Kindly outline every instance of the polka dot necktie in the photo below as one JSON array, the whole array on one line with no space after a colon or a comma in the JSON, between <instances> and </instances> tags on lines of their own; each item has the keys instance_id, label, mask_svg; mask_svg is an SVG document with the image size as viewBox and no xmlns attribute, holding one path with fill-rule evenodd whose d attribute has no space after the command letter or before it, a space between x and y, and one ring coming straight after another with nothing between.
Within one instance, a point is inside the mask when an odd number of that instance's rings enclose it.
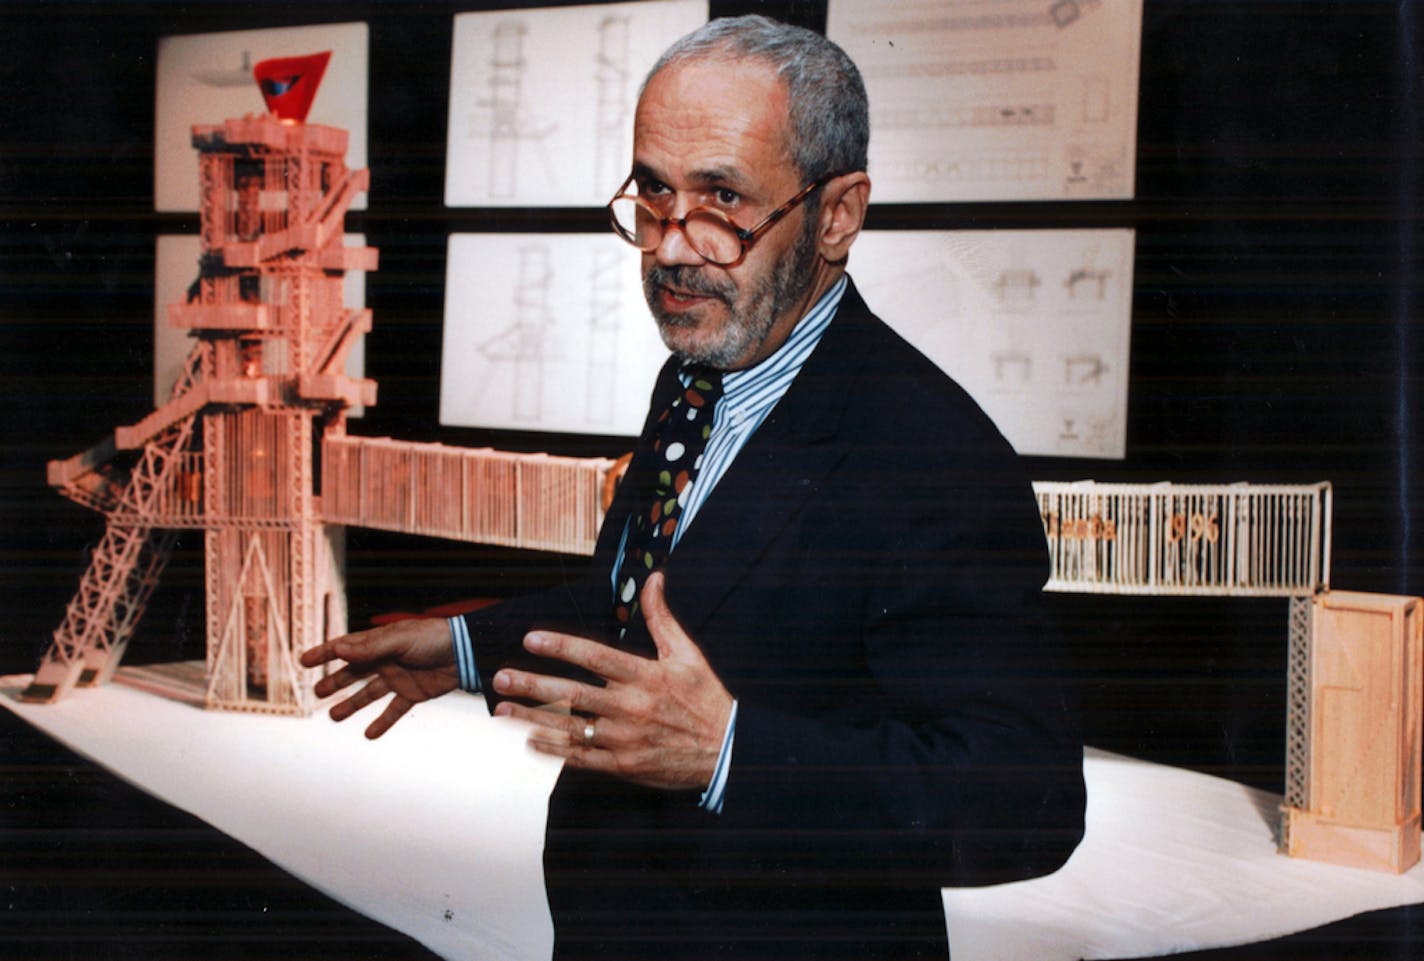
<instances>
[{"instance_id":1,"label":"polka dot necktie","mask_svg":"<svg viewBox=\"0 0 1424 961\"><path fill-rule=\"evenodd\" d=\"M703 454L712 429L714 407L722 393L722 372L699 366L686 366L682 371L691 377L689 383L659 416L650 469L640 472L645 484L639 508L630 524L618 572L614 612L620 627L620 640L640 615L639 596L647 577L664 564L670 552L681 515L702 464Z\"/></svg>"}]
</instances>

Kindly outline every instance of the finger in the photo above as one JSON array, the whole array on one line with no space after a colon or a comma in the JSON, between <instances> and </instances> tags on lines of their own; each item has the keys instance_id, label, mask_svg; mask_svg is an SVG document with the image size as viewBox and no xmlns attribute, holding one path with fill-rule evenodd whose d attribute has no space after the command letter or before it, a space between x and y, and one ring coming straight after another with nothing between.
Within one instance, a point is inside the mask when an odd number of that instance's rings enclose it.
<instances>
[{"instance_id":1,"label":"finger","mask_svg":"<svg viewBox=\"0 0 1424 961\"><path fill-rule=\"evenodd\" d=\"M315 694L319 697L326 697L336 693L350 686L368 675L349 666L345 666L331 674L319 679L313 689Z\"/></svg>"},{"instance_id":2,"label":"finger","mask_svg":"<svg viewBox=\"0 0 1424 961\"><path fill-rule=\"evenodd\" d=\"M523 698L545 704L567 702L569 710L597 715L612 713L617 710L616 699L610 695L607 689L567 679L510 669L503 669L496 673L494 680L494 688L499 695Z\"/></svg>"},{"instance_id":3,"label":"finger","mask_svg":"<svg viewBox=\"0 0 1424 961\"><path fill-rule=\"evenodd\" d=\"M634 679L647 663L644 659L591 640L557 632L535 631L525 636L524 645L531 653L563 661L585 669L599 676L612 681L628 681Z\"/></svg>"},{"instance_id":4,"label":"finger","mask_svg":"<svg viewBox=\"0 0 1424 961\"><path fill-rule=\"evenodd\" d=\"M615 752L598 748L569 743L566 739L561 742L553 740L538 740L531 736L529 744L537 752L562 759L566 767L577 768L610 774L617 774L619 770L618 758Z\"/></svg>"},{"instance_id":5,"label":"finger","mask_svg":"<svg viewBox=\"0 0 1424 961\"><path fill-rule=\"evenodd\" d=\"M701 660L701 653L668 607L665 596L665 576L660 570L650 575L643 588L640 598L644 619L657 650L659 659L674 659L691 655Z\"/></svg>"},{"instance_id":6,"label":"finger","mask_svg":"<svg viewBox=\"0 0 1424 961\"><path fill-rule=\"evenodd\" d=\"M617 758L614 751L600 745L606 735L599 729L607 725L604 719L595 720L595 736L591 742L583 736L586 719L574 718L578 726L576 731L571 731L568 717L559 718L562 723L538 715L549 713L527 708L508 711L505 715L530 722L532 725L528 733L527 742L531 748L540 753L562 759L568 764L578 767L609 772L616 770Z\"/></svg>"},{"instance_id":7,"label":"finger","mask_svg":"<svg viewBox=\"0 0 1424 961\"><path fill-rule=\"evenodd\" d=\"M302 666L310 668L316 667L337 659L332 643L328 641L303 651L299 656L299 660Z\"/></svg>"},{"instance_id":8,"label":"finger","mask_svg":"<svg viewBox=\"0 0 1424 961\"><path fill-rule=\"evenodd\" d=\"M390 688L382 677L375 677L348 697L332 707L328 715L335 721L343 721L370 704L390 693Z\"/></svg>"},{"instance_id":9,"label":"finger","mask_svg":"<svg viewBox=\"0 0 1424 961\"><path fill-rule=\"evenodd\" d=\"M592 724L596 733L598 721L583 717L572 717L522 705L510 704L506 702L498 706L497 715L525 722L531 726L527 736L531 744L535 742L554 747L567 748L576 745L590 745L590 740L584 736L587 728Z\"/></svg>"},{"instance_id":10,"label":"finger","mask_svg":"<svg viewBox=\"0 0 1424 961\"><path fill-rule=\"evenodd\" d=\"M584 742L583 731L586 724L595 723L579 717L571 718L578 728L577 733L570 730L570 717L510 702L502 702L495 708L495 715L525 722L531 725L526 741L539 752L565 758L577 742Z\"/></svg>"},{"instance_id":11,"label":"finger","mask_svg":"<svg viewBox=\"0 0 1424 961\"><path fill-rule=\"evenodd\" d=\"M413 707L413 703L402 696L398 695L391 700L384 711L366 728L365 734L366 738L373 740L383 735Z\"/></svg>"}]
</instances>

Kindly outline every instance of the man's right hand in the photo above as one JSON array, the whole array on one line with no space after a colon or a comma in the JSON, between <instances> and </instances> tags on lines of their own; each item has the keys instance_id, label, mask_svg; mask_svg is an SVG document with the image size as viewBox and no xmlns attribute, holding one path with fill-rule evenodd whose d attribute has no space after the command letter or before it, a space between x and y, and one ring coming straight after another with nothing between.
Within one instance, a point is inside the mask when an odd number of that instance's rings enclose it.
<instances>
[{"instance_id":1,"label":"man's right hand","mask_svg":"<svg viewBox=\"0 0 1424 961\"><path fill-rule=\"evenodd\" d=\"M381 714L365 729L367 738L379 738L416 704L453 691L459 684L449 626L445 618L404 620L370 630L338 637L303 652L299 658L303 666L311 668L344 660L345 665L317 682L313 690L320 697L327 697L364 680L364 684L329 710L332 720L341 721L388 694L394 695Z\"/></svg>"}]
</instances>

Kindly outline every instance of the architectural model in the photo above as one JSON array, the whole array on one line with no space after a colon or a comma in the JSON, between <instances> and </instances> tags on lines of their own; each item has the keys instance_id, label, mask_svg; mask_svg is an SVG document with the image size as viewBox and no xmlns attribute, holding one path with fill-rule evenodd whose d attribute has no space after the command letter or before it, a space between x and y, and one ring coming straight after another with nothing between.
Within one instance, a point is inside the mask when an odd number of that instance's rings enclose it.
<instances>
[{"instance_id":1,"label":"architectural model","mask_svg":"<svg viewBox=\"0 0 1424 961\"><path fill-rule=\"evenodd\" d=\"M1282 847L1290 855L1399 873L1420 861L1421 686L1424 682L1424 599L1411 597L1336 591L1315 596L1310 616L1308 660L1296 668L1306 673L1298 683L1308 694L1300 761L1309 774L1293 784L1285 806Z\"/></svg>"},{"instance_id":2,"label":"architectural model","mask_svg":"<svg viewBox=\"0 0 1424 961\"><path fill-rule=\"evenodd\" d=\"M353 405L375 403L375 383L345 374L345 357L372 322L370 312L343 307L343 275L376 267L375 249L343 246L341 229L351 201L368 186L368 172L345 167L346 131L304 121L328 55L260 61L253 70L271 112L193 128L192 140L200 155L202 258L188 301L170 308L170 323L189 331L195 342L169 400L137 424L120 428L89 451L49 464L49 481L65 495L106 515L105 531L24 698L55 701L79 685L103 684L112 677L181 529L204 530L207 653L204 696L209 707L292 714L312 711L314 675L297 664L297 652L346 631L342 524L350 524L570 552L591 552L610 462L463 450L346 435L346 413Z\"/></svg>"},{"instance_id":3,"label":"architectural model","mask_svg":"<svg viewBox=\"0 0 1424 961\"><path fill-rule=\"evenodd\" d=\"M614 461L462 449L346 434L347 410L375 402L375 383L345 373L345 357L372 322L370 311L343 306L345 272L376 268L376 250L342 243L345 213L368 184L368 172L346 167L347 132L304 121L328 55L264 60L252 68L271 112L192 128L201 174L201 260L188 300L170 307L170 322L195 340L170 398L137 424L121 427L90 450L49 465L49 482L67 496L106 515L104 533L24 698L45 703L112 678L180 530L204 531L206 624L205 703L213 708L297 715L314 709L314 673L298 666L297 652L346 631L342 528L352 525L570 553L590 553L618 471ZM1330 485L1122 485L1035 482L1052 568L1046 590L1133 594L1276 596L1290 598L1287 776L1282 852L1401 872L1419 859L1421 710L1424 694L1424 600L1330 592ZM541 359L541 312L532 308L491 351L513 366ZM996 290L1005 303L1037 296L1044 277L1027 266L1001 269ZM1087 262L1061 282L1069 297L1101 297L1112 279ZM590 327L601 337L618 301L607 284L589 287ZM1032 358L1005 351L995 362L1005 378L1019 376ZM589 349L590 384L608 375L606 351ZM1093 358L1074 354L1063 360L1074 376L1093 377ZM538 287L540 257L534 252L526 280ZM539 394L514 399L535 413Z\"/></svg>"},{"instance_id":4,"label":"architectural model","mask_svg":"<svg viewBox=\"0 0 1424 961\"><path fill-rule=\"evenodd\" d=\"M1110 484L1035 482L1050 553L1052 571L1044 590L1121 594L1284 597L1289 599L1288 697L1286 782L1279 848L1285 854L1359 867L1404 872L1420 859L1420 783L1424 672L1424 599L1329 590L1332 491L1329 484L1295 485Z\"/></svg>"}]
</instances>

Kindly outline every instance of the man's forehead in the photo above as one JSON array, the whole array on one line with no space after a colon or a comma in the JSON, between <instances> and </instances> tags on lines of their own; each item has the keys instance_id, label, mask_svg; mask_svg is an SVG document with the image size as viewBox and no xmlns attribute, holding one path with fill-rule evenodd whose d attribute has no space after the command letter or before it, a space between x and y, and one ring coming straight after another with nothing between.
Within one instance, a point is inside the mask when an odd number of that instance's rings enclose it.
<instances>
[{"instance_id":1,"label":"man's forehead","mask_svg":"<svg viewBox=\"0 0 1424 961\"><path fill-rule=\"evenodd\" d=\"M745 165L754 161L757 173L766 174L768 167L790 162L789 111L785 85L770 66L757 60L700 58L670 64L650 78L638 103L634 123L635 169L658 174L657 166L675 161L684 168L682 176L696 183L727 183L749 175Z\"/></svg>"}]
</instances>

